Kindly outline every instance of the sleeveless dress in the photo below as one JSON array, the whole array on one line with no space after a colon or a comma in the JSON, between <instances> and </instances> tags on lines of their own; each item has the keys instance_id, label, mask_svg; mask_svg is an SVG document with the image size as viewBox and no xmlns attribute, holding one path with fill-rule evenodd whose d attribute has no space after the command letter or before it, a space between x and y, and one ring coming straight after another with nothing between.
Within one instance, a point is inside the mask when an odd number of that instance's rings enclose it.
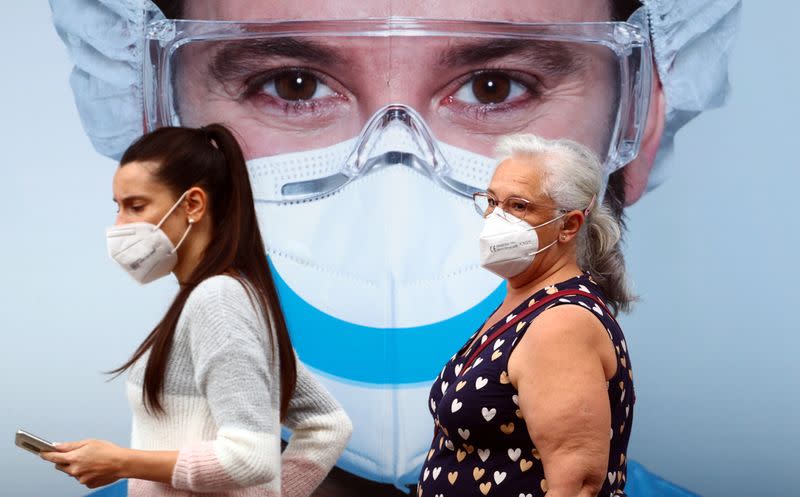
<instances>
[{"instance_id":1,"label":"sleeveless dress","mask_svg":"<svg viewBox=\"0 0 800 497\"><path fill-rule=\"evenodd\" d=\"M540 456L528 432L527 426L518 405L518 393L508 379L508 358L532 321L545 309L558 305L580 305L588 309L601 321L614 345L617 361L617 371L608 384L608 395L611 409L610 450L606 477L599 496L625 496L626 457L635 400L631 366L624 337L618 324L605 308L587 296L573 295L562 297L536 310L492 340L466 369L465 364L474 351L494 333L528 307L554 293L565 290L574 290L590 293L604 302L602 291L587 272L576 277L538 291L505 317L490 327L475 345L470 346L482 327L478 329L460 350L446 364L432 386L428 405L436 426L435 435L420 474L417 491L419 497L545 496L548 488Z\"/></svg>"}]
</instances>

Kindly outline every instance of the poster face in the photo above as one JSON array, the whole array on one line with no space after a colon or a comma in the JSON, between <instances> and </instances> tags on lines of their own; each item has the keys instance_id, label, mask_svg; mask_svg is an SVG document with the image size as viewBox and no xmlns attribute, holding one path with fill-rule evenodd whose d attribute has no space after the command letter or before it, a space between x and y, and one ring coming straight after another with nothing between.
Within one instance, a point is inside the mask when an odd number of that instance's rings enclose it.
<instances>
[{"instance_id":1,"label":"poster face","mask_svg":"<svg viewBox=\"0 0 800 497\"><path fill-rule=\"evenodd\" d=\"M654 231L644 213L660 218L649 196L669 206L688 204L678 191L671 200L646 191L666 177L663 144L672 140L669 124L699 111L670 108L680 96L655 63L649 27L632 23L623 34L607 6L596 2L504 2L487 13L482 5L462 2L360 2L350 5L304 0L295 2L189 2L128 9L128 3L108 2L110 8L71 13L53 1L53 22L70 50L71 63L62 55L46 75L59 81L57 127L68 129L70 139L57 142L72 155L50 160L53 177L29 176L25 184L50 189L80 179L74 193L91 216L65 222L82 224L77 232L57 231L61 238L34 238L49 246L93 246L91 256L80 260L92 278L77 278L56 288L79 288L74 299L98 299L92 281L110 283L123 302L105 296L100 317L92 317L85 335L72 323L69 329L91 347L58 337L78 363L85 354L105 355L80 376L81 383L102 382L96 371L111 369L130 354L159 316L175 287L161 281L154 289L134 288L109 263L102 268L102 228L114 218L107 198L114 160L140 132L166 125L198 126L221 121L238 133L248 161L260 225L297 354L347 410L356 430L337 466L354 477L322 485L334 494L382 483L374 496L416 483L433 426L426 405L431 383L447 360L503 299L504 282L479 266L477 240L484 221L473 211L471 193L485 189L497 162L492 153L498 138L514 131L570 138L591 147L614 176L629 217L631 276L644 297L643 307L621 321L643 350L659 341L644 332L662 312L648 295L659 294L649 276L670 276L652 269L686 261L669 258L667 235L661 260L643 241ZM134 31L135 52L93 49L115 46L115 40L77 40L66 35L79 26L99 26L120 18L146 29ZM113 414L120 420L96 436L85 421L79 433L125 443L129 428L125 404L116 402ZM46 10L36 20L50 51L58 48ZM714 130L700 130L693 152L718 139ZM70 79L79 116L74 113L64 77L73 63L79 68ZM91 394L106 403L120 384L110 383ZM102 333L120 312L119 341ZM44 208L28 205L22 225L45 217L34 214ZM46 266L14 281L43 281ZM671 279L673 291L682 292L690 283ZM633 358L646 373L651 357ZM44 370L62 370L68 362L58 360ZM666 477L686 485L676 469ZM99 153L90 151L79 122ZM58 436L76 438L67 425ZM16 317L15 329L24 329L27 322ZM674 237L690 238L680 225ZM697 161L678 147L687 164ZM11 254L36 266L16 250ZM78 402L66 394L60 402ZM53 320L38 323L52 329Z\"/></svg>"}]
</instances>

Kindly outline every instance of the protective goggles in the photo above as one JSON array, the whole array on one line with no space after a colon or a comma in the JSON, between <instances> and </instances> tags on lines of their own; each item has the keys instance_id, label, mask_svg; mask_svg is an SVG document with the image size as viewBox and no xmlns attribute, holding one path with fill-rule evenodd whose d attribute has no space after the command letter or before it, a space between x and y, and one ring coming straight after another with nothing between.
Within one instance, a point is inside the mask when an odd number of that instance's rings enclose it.
<instances>
[{"instance_id":1,"label":"protective goggles","mask_svg":"<svg viewBox=\"0 0 800 497\"><path fill-rule=\"evenodd\" d=\"M433 20L391 17L382 19L338 21L247 22L184 20L158 20L148 24L145 69L145 117L148 130L167 125L199 126L212 122L224 122L237 132L248 160L319 150L319 158L307 175L274 178L262 200L281 202L312 200L335 192L355 179L385 164L410 166L450 190L467 198L486 187L462 170L470 158L491 156L497 138L512 133L532 133L549 138L570 138L590 147L604 162L607 175L636 158L646 121L653 67L648 31L642 22L524 23Z\"/></svg>"}]
</instances>

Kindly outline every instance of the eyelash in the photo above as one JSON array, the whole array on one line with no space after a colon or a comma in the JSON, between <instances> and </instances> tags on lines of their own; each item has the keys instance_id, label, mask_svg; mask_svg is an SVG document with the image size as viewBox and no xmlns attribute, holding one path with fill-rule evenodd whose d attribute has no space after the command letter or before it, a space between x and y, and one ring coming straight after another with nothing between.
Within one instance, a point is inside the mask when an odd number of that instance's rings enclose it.
<instances>
[{"instance_id":1,"label":"eyelash","mask_svg":"<svg viewBox=\"0 0 800 497\"><path fill-rule=\"evenodd\" d=\"M284 115L308 116L312 117L316 114L321 114L337 103L348 99L341 91L334 90L333 86L341 86L332 78L318 71L309 68L293 66L283 66L247 77L243 83L244 89L239 98L240 102L250 100L257 105L277 107ZM543 97L544 89L541 79L535 76L504 68L487 66L467 73L447 84L446 88L453 88L441 102L446 105L458 108L459 112L466 114L472 119L479 120L486 118L488 114L512 111L528 102ZM478 105L461 102L454 96L462 87L481 75L489 73L495 73L505 76L515 83L522 85L526 90L526 95L511 102ZM331 88L333 95L315 99L293 101L281 99L263 92L264 85L273 78L290 71L302 71L316 78L318 82Z\"/></svg>"},{"instance_id":2,"label":"eyelash","mask_svg":"<svg viewBox=\"0 0 800 497\"><path fill-rule=\"evenodd\" d=\"M455 80L452 85L456 90L448 93L444 100L445 104L463 107L462 111L469 113L476 119L481 119L491 112L500 112L512 110L522 104L542 97L544 93L544 86L539 78L535 76L497 67L485 67L466 74ZM470 83L474 79L483 74L492 74L495 73L500 74L525 87L529 94L516 101L492 104L475 105L460 102L454 98L455 93L465 85Z\"/></svg>"},{"instance_id":3,"label":"eyelash","mask_svg":"<svg viewBox=\"0 0 800 497\"><path fill-rule=\"evenodd\" d=\"M318 80L318 82L327 86L335 85L331 82L331 78L317 71L308 68L292 66L284 66L250 76L244 80L244 90L239 100L254 100L256 104L276 106L282 112L288 115L294 114L298 115L309 112L312 114L323 111L323 106L329 102L322 103L321 100L337 99L341 100L346 99L341 93L332 89L335 95L316 99L292 101L282 99L266 94L262 90L265 84L272 79L282 74L292 71L301 71L309 74Z\"/></svg>"}]
</instances>

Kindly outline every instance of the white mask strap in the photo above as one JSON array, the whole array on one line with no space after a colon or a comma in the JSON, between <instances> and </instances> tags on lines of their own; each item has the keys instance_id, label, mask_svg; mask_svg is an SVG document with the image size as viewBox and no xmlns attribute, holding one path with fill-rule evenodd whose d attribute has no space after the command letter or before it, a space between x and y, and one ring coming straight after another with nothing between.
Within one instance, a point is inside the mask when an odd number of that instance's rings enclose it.
<instances>
[{"instance_id":1,"label":"white mask strap","mask_svg":"<svg viewBox=\"0 0 800 497\"><path fill-rule=\"evenodd\" d=\"M532 227L532 229L537 229L552 223L564 217L568 212L565 212L560 215L550 220L538 225Z\"/></svg>"},{"instance_id":2,"label":"white mask strap","mask_svg":"<svg viewBox=\"0 0 800 497\"><path fill-rule=\"evenodd\" d=\"M528 223L523 219L518 218L512 214L508 213L504 211L499 206L494 209L490 215L495 214L503 219L507 222L512 223ZM565 216L569 212L565 212L560 215L550 220L535 226L529 226L528 230L534 229L534 230L552 223L556 221Z\"/></svg>"},{"instance_id":3,"label":"white mask strap","mask_svg":"<svg viewBox=\"0 0 800 497\"><path fill-rule=\"evenodd\" d=\"M183 193L172 207L168 211L162 218L156 226L156 229L159 229L165 221L174 211L180 204L184 199L188 193L188 189L187 191Z\"/></svg>"},{"instance_id":4,"label":"white mask strap","mask_svg":"<svg viewBox=\"0 0 800 497\"><path fill-rule=\"evenodd\" d=\"M588 216L591 211L593 208L597 199L597 195L595 194L590 201L589 205L584 209L584 216Z\"/></svg>"},{"instance_id":5,"label":"white mask strap","mask_svg":"<svg viewBox=\"0 0 800 497\"><path fill-rule=\"evenodd\" d=\"M193 225L194 221L194 220L190 218L189 220L189 224L183 235L178 242L175 247L171 252L173 253L177 252L177 251L188 235Z\"/></svg>"},{"instance_id":6,"label":"white mask strap","mask_svg":"<svg viewBox=\"0 0 800 497\"><path fill-rule=\"evenodd\" d=\"M157 225L155 229L160 229L162 225L166 220L170 216L186 197L188 193L188 189L187 191L183 193L172 207L168 211L162 218ZM175 253L179 248L182 244L188 235L193 225L194 220L190 218L189 221L189 225L180 239L174 248L170 253Z\"/></svg>"}]
</instances>

